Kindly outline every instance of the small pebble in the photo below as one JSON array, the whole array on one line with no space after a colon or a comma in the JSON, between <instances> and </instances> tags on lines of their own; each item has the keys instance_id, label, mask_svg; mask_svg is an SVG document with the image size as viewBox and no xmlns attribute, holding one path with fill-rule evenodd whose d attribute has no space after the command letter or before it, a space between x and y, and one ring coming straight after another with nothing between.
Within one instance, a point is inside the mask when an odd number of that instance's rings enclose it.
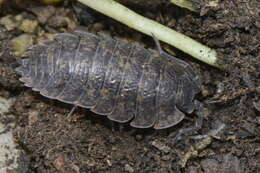
<instances>
[{"instance_id":1,"label":"small pebble","mask_svg":"<svg viewBox=\"0 0 260 173\"><path fill-rule=\"evenodd\" d=\"M212 93L210 89L211 88L205 87L203 87L201 93L202 93L202 97L205 98L211 95Z\"/></svg>"},{"instance_id":2,"label":"small pebble","mask_svg":"<svg viewBox=\"0 0 260 173\"><path fill-rule=\"evenodd\" d=\"M12 16L11 15L7 15L7 16L1 18L0 21L0 25L2 25L9 31L14 30L18 25L18 23L14 21Z\"/></svg>"},{"instance_id":3,"label":"small pebble","mask_svg":"<svg viewBox=\"0 0 260 173\"><path fill-rule=\"evenodd\" d=\"M170 148L162 143L158 141L153 141L152 144L154 147L161 151L162 151L167 154L168 153L170 152L171 148Z\"/></svg>"},{"instance_id":4,"label":"small pebble","mask_svg":"<svg viewBox=\"0 0 260 173\"><path fill-rule=\"evenodd\" d=\"M176 26L176 20L174 19L172 19L168 21L167 24L168 27L172 28Z\"/></svg>"},{"instance_id":5,"label":"small pebble","mask_svg":"<svg viewBox=\"0 0 260 173\"><path fill-rule=\"evenodd\" d=\"M98 32L104 30L105 27L103 23L101 23L97 22L99 23L94 23L91 28L91 31L94 32Z\"/></svg>"},{"instance_id":6,"label":"small pebble","mask_svg":"<svg viewBox=\"0 0 260 173\"><path fill-rule=\"evenodd\" d=\"M24 32L27 33L34 33L36 30L38 26L38 22L36 20L32 20L26 19L25 20L24 19L18 28L19 29Z\"/></svg>"},{"instance_id":7,"label":"small pebble","mask_svg":"<svg viewBox=\"0 0 260 173\"><path fill-rule=\"evenodd\" d=\"M28 115L29 115L28 119L30 120L28 121L30 126L32 126L36 121L37 123L39 116L38 118L39 112L40 111L33 110L31 111L29 111Z\"/></svg>"},{"instance_id":8,"label":"small pebble","mask_svg":"<svg viewBox=\"0 0 260 173\"><path fill-rule=\"evenodd\" d=\"M143 135L137 134L135 137L136 141L140 141L143 140Z\"/></svg>"},{"instance_id":9,"label":"small pebble","mask_svg":"<svg viewBox=\"0 0 260 173\"><path fill-rule=\"evenodd\" d=\"M50 17L55 15L55 13L56 9L52 6L47 7L49 8L43 7L39 7L35 9L34 10L33 12L37 17L38 22L42 24L43 25L47 24L46 23Z\"/></svg>"},{"instance_id":10,"label":"small pebble","mask_svg":"<svg viewBox=\"0 0 260 173\"><path fill-rule=\"evenodd\" d=\"M111 162L108 158L106 161L107 161L108 166L110 166L111 168L112 164Z\"/></svg>"},{"instance_id":11,"label":"small pebble","mask_svg":"<svg viewBox=\"0 0 260 173\"><path fill-rule=\"evenodd\" d=\"M55 16L51 17L48 21L48 24L50 27L57 28L67 27L68 26L68 22L66 17L62 16Z\"/></svg>"},{"instance_id":12,"label":"small pebble","mask_svg":"<svg viewBox=\"0 0 260 173\"><path fill-rule=\"evenodd\" d=\"M241 163L239 159L231 154L227 154L225 155L218 155L214 156L211 158L207 158L201 161L201 163L200 163L205 173L213 173L211 172L218 173L240 173L244 172L243 167L243 163Z\"/></svg>"},{"instance_id":13,"label":"small pebble","mask_svg":"<svg viewBox=\"0 0 260 173\"><path fill-rule=\"evenodd\" d=\"M134 171L133 167L128 164L126 164L125 167L125 171L130 172L128 173L133 173Z\"/></svg>"},{"instance_id":14,"label":"small pebble","mask_svg":"<svg viewBox=\"0 0 260 173\"><path fill-rule=\"evenodd\" d=\"M33 44L33 39L32 35L28 34L24 34L20 35L11 40L11 45L14 51L14 54L17 56L21 56L27 49L27 48Z\"/></svg>"}]
</instances>

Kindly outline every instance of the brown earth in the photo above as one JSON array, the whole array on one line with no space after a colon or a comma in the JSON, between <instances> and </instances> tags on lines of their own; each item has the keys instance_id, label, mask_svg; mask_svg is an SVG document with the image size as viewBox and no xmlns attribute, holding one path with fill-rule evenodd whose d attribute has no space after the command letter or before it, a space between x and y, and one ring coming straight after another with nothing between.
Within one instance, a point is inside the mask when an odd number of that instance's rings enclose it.
<instances>
[{"instance_id":1,"label":"brown earth","mask_svg":"<svg viewBox=\"0 0 260 173\"><path fill-rule=\"evenodd\" d=\"M72 106L48 99L25 87L20 83L14 69L16 63L10 45L10 40L25 32L18 27L8 30L4 24L0 25L0 96L8 98L15 97L16 101L9 113L0 118L2 122L15 121L17 125L15 135L20 147L27 153L29 172L37 173L55 173L100 172L189 172L224 172L228 173L247 172L260 172L260 125L259 74L260 70L259 63L260 18L259 14L260 4L258 0L244 1L218 1L194 0L201 10L200 15L166 3L150 8L142 6L131 6L135 11L181 32L215 49L219 55L229 66L228 71L221 71L193 59L187 55L167 45L162 43L163 48L170 53L191 63L201 77L203 85L202 93L197 98L205 104L205 117L202 129L197 132L197 138L184 138L179 141L174 141L174 137L180 128L193 126L196 117L190 114L180 125L166 130L138 129L133 128L126 124L119 124L109 121L106 117L95 115L87 110L77 109L71 117L66 116L70 111ZM90 9L66 2L54 7L41 5L36 3L27 5L20 1L13 3L8 1L0 6L0 18L10 15L12 20L18 15L23 15L23 20L28 19L38 22L38 28L31 33L36 44L38 40L49 38L50 34L73 30L80 25L90 32L101 32L132 42L137 42L149 48L156 47L152 44L152 38L145 36ZM15 119L7 119L10 114L15 115Z\"/></svg>"}]
</instances>

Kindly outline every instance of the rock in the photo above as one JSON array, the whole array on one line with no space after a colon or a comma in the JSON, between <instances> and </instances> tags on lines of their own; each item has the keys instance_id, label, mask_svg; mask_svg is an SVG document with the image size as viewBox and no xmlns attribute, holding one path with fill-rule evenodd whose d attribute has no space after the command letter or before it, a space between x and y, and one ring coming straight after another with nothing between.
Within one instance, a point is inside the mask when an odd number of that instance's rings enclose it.
<instances>
[{"instance_id":1,"label":"rock","mask_svg":"<svg viewBox=\"0 0 260 173\"><path fill-rule=\"evenodd\" d=\"M17 24L17 26L21 24L21 23L24 19L25 14L21 13L22 14L16 14L18 15L14 16L14 19Z\"/></svg>"},{"instance_id":2,"label":"rock","mask_svg":"<svg viewBox=\"0 0 260 173\"><path fill-rule=\"evenodd\" d=\"M51 16L55 15L55 13L56 9L52 6L48 6L47 8L43 6L44 7L31 8L33 9L31 9L34 14L36 15L39 22L40 23L43 25L46 23Z\"/></svg>"},{"instance_id":3,"label":"rock","mask_svg":"<svg viewBox=\"0 0 260 173\"><path fill-rule=\"evenodd\" d=\"M10 31L16 28L16 27L20 24L16 22L13 18L13 16L9 15L6 16L1 18L0 21L0 23L2 26L3 24L5 28L9 31Z\"/></svg>"},{"instance_id":4,"label":"rock","mask_svg":"<svg viewBox=\"0 0 260 173\"><path fill-rule=\"evenodd\" d=\"M183 169L185 167L189 159L190 160L192 158L196 158L198 155L198 151L196 150L191 146L189 150L189 151L184 154L179 162L179 163Z\"/></svg>"},{"instance_id":5,"label":"rock","mask_svg":"<svg viewBox=\"0 0 260 173\"><path fill-rule=\"evenodd\" d=\"M104 30L105 26L103 23L97 22L98 23L94 23L91 29L92 32L98 32Z\"/></svg>"},{"instance_id":6,"label":"rock","mask_svg":"<svg viewBox=\"0 0 260 173\"><path fill-rule=\"evenodd\" d=\"M187 168L187 172L190 173L203 173L199 166L195 167L197 166L190 166Z\"/></svg>"},{"instance_id":7,"label":"rock","mask_svg":"<svg viewBox=\"0 0 260 173\"><path fill-rule=\"evenodd\" d=\"M206 159L202 161L201 164L205 173L215 172L216 173L220 171L218 165L218 161L214 159Z\"/></svg>"},{"instance_id":8,"label":"rock","mask_svg":"<svg viewBox=\"0 0 260 173\"><path fill-rule=\"evenodd\" d=\"M166 154L170 152L171 148L170 148L159 141L154 141L153 140L152 145L159 150L164 152Z\"/></svg>"},{"instance_id":9,"label":"rock","mask_svg":"<svg viewBox=\"0 0 260 173\"><path fill-rule=\"evenodd\" d=\"M25 20L24 19L20 25L19 25L18 29L19 29L24 32L27 33L34 33L36 30L38 26L38 21L34 20L26 19Z\"/></svg>"},{"instance_id":10,"label":"rock","mask_svg":"<svg viewBox=\"0 0 260 173\"><path fill-rule=\"evenodd\" d=\"M205 173L213 173L211 172L218 173L237 173L244 172L243 164L241 164L239 159L235 156L230 155L232 154L227 154L225 155L220 155L205 159L201 161L201 165Z\"/></svg>"},{"instance_id":11,"label":"rock","mask_svg":"<svg viewBox=\"0 0 260 173\"><path fill-rule=\"evenodd\" d=\"M27 48L33 44L33 39L32 35L28 34L23 34L11 40L11 45L14 51L14 53L16 56L20 56L25 52Z\"/></svg>"},{"instance_id":12,"label":"rock","mask_svg":"<svg viewBox=\"0 0 260 173\"><path fill-rule=\"evenodd\" d=\"M133 173L134 171L133 167L128 164L125 164L125 171L130 172L128 173Z\"/></svg>"},{"instance_id":13,"label":"rock","mask_svg":"<svg viewBox=\"0 0 260 173\"><path fill-rule=\"evenodd\" d=\"M21 150L18 149L17 145L14 140L12 132L12 128L9 127L14 127L13 123L9 122L8 124L4 124L0 122L0 173L10 173L8 172L17 173L26 173L28 169L28 163L24 154ZM10 108L14 101L14 99L6 99L2 97L0 97L0 118L3 118L3 114L8 111L9 107Z\"/></svg>"},{"instance_id":14,"label":"rock","mask_svg":"<svg viewBox=\"0 0 260 173\"><path fill-rule=\"evenodd\" d=\"M0 98L0 114L7 112L11 105L12 105L13 101L13 99L5 99L1 97Z\"/></svg>"},{"instance_id":15,"label":"rock","mask_svg":"<svg viewBox=\"0 0 260 173\"><path fill-rule=\"evenodd\" d=\"M140 134L137 134L135 137L136 140L139 141L143 140L144 138L144 136Z\"/></svg>"},{"instance_id":16,"label":"rock","mask_svg":"<svg viewBox=\"0 0 260 173\"><path fill-rule=\"evenodd\" d=\"M61 16L55 16L51 17L48 21L48 24L50 27L57 28L67 27L68 25L68 21L67 17Z\"/></svg>"}]
</instances>

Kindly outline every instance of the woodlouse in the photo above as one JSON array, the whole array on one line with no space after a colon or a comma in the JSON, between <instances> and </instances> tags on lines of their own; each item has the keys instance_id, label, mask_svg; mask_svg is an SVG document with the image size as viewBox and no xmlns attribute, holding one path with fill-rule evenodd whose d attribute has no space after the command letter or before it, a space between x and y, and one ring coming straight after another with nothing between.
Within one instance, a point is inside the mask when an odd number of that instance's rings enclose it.
<instances>
[{"instance_id":1,"label":"woodlouse","mask_svg":"<svg viewBox=\"0 0 260 173\"><path fill-rule=\"evenodd\" d=\"M146 49L137 45L130 44L104 36L98 36L87 32L79 31L75 31L72 33L65 33L57 34L54 40L45 41L30 48L26 53L27 59L23 59L20 66L16 70L21 76L20 80L27 86L49 98L55 99L89 109L94 112L101 115L106 115L110 119L119 122L126 122L131 121L131 126L141 128L153 127L156 129L161 129L173 126L179 123L185 116L184 112L189 113L193 112L195 105L194 97L200 90L200 82L198 77L189 64L166 53Z\"/></svg>"}]
</instances>

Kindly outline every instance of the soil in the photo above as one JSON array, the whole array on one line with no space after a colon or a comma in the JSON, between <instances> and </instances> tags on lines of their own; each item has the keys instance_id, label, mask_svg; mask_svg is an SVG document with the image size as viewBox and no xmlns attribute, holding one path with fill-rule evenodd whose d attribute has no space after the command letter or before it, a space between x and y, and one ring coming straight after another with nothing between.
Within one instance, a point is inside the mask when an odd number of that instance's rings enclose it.
<instances>
[{"instance_id":1,"label":"soil","mask_svg":"<svg viewBox=\"0 0 260 173\"><path fill-rule=\"evenodd\" d=\"M189 173L198 172L224 172L228 173L247 172L260 172L260 102L259 98L260 88L259 44L260 36L260 20L259 14L260 4L258 0L244 1L219 1L193 0L200 9L199 14L167 3L163 3L150 7L134 5L129 7L142 15L153 19L201 42L217 51L220 59L230 66L225 72L195 60L191 57L168 45L161 43L164 50L190 63L201 78L203 87L198 99L204 103L204 119L202 128L198 131L191 134L186 134L179 141L174 138L180 129L193 126L197 117L191 113L181 124L165 130L137 129L130 127L128 123L120 124L109 121L106 117L94 114L87 110L79 108L69 117L67 116L73 106L54 100L48 99L22 85L14 69L17 64L10 43L12 39L25 32L17 27L8 30L4 24L0 25L0 96L8 98L12 97L16 100L11 110L0 118L2 122L16 121L15 135L20 148L24 150L28 158L27 165L30 173L61 173L98 172L185 172ZM8 15L14 18L18 15L23 15L23 20L28 19L38 22L38 29L28 34L33 35L35 45L40 40L48 38L51 34L69 31L79 28L95 33L102 33L131 42L136 42L148 48L155 48L152 39L88 8L67 1L55 6L48 6L29 1L25 2L18 1L5 1L1 4L0 19ZM8 115L15 115L15 118L8 119Z\"/></svg>"}]
</instances>

